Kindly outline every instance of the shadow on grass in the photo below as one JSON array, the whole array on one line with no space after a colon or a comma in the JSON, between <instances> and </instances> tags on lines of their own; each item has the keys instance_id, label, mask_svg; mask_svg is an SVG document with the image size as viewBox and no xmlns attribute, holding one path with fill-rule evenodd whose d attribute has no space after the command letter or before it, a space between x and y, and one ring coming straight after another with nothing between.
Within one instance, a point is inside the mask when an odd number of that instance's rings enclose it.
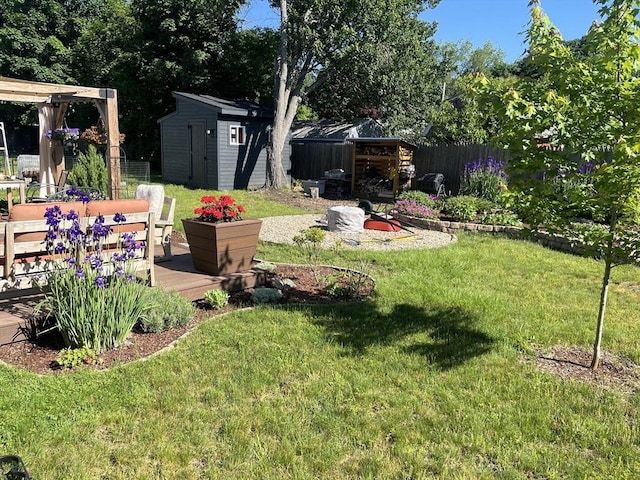
<instances>
[{"instance_id":1,"label":"shadow on grass","mask_svg":"<svg viewBox=\"0 0 640 480\"><path fill-rule=\"evenodd\" d=\"M390 314L382 314L376 309L374 304L365 303L355 306L333 308L331 315L316 317L315 323L324 328L328 337L333 341L342 345L354 355L364 354L371 346L397 344L402 351L423 356L433 365L444 370L463 364L471 359L488 353L496 340L474 326L478 319L469 312L459 308L437 308L429 310L406 304L397 305ZM408 338L415 335L415 339Z\"/></svg>"}]
</instances>

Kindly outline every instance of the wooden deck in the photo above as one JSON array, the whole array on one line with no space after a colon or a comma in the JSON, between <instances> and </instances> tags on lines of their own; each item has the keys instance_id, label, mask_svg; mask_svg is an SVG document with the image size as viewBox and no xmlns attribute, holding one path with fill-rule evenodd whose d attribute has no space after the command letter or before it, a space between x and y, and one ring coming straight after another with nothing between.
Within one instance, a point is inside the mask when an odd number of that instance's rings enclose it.
<instances>
[{"instance_id":1,"label":"wooden deck","mask_svg":"<svg viewBox=\"0 0 640 480\"><path fill-rule=\"evenodd\" d=\"M203 297L205 292L212 289L223 289L230 292L243 290L266 284L266 273L257 269L223 276L212 276L195 270L188 250L183 244L172 245L173 255L172 259L158 261L155 265L155 273L157 285L166 289L178 291L185 298L189 300L195 300ZM36 289L16 291L16 295L8 298L0 298L0 345L24 340L24 329L28 327L29 318L34 307L43 296Z\"/></svg>"}]
</instances>

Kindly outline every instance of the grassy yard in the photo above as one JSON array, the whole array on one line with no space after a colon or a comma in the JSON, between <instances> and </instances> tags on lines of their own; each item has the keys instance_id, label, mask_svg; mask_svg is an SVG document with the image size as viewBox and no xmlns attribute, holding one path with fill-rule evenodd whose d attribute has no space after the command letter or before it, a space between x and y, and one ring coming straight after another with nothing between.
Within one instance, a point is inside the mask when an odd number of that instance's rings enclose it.
<instances>
[{"instance_id":1,"label":"grassy yard","mask_svg":"<svg viewBox=\"0 0 640 480\"><path fill-rule=\"evenodd\" d=\"M261 218L271 216L288 215L302 213L298 209L279 203L267 200L261 191L243 191L233 191L232 195L238 202L247 208L247 213L243 218ZM187 188L181 185L165 184L164 186L166 195L176 198L176 207L175 218L177 219L194 217L193 209L200 206L200 200L201 196L211 194L211 190ZM180 232L184 232L181 222L177 220L173 227ZM135 192L135 187L132 187L132 191Z\"/></svg>"},{"instance_id":2,"label":"grassy yard","mask_svg":"<svg viewBox=\"0 0 640 480\"><path fill-rule=\"evenodd\" d=\"M532 361L535 349L558 345L591 346L595 324L602 264L595 261L554 252L527 242L461 234L458 242L442 249L392 252L325 252L324 262L348 266L366 261L379 286L373 301L349 306L286 308L262 307L208 320L179 342L175 348L147 360L101 372L85 371L68 375L38 376L0 365L0 453L20 454L36 479L315 479L638 478L640 474L640 401L637 395L560 379L537 371ZM622 267L615 271L604 341L605 349L640 362L640 300L638 268ZM246 193L242 200L254 216L291 213L288 208L266 204L257 193ZM258 256L274 261L302 261L294 247L261 244ZM201 193L194 190L191 204L169 185L166 192L179 196L179 216L189 216Z\"/></svg>"}]
</instances>

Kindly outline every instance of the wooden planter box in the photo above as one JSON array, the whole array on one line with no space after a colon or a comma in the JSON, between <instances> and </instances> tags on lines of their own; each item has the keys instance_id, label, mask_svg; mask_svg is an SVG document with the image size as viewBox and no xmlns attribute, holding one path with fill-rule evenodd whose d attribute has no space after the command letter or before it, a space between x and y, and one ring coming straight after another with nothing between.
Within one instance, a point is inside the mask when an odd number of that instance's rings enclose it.
<instances>
[{"instance_id":1,"label":"wooden planter box","mask_svg":"<svg viewBox=\"0 0 640 480\"><path fill-rule=\"evenodd\" d=\"M199 221L195 219L183 219L182 221L195 269L213 275L222 275L244 271L251 268L258 241L262 220L244 220L233 222L210 223Z\"/></svg>"}]
</instances>

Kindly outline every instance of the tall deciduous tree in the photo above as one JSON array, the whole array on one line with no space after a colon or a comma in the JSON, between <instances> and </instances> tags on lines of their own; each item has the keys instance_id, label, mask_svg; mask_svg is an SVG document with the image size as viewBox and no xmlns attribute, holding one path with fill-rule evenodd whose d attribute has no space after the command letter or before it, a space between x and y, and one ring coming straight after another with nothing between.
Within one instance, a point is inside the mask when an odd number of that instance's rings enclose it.
<instances>
[{"instance_id":1,"label":"tall deciduous tree","mask_svg":"<svg viewBox=\"0 0 640 480\"><path fill-rule=\"evenodd\" d=\"M137 121L139 132L137 139L141 150L150 145L159 145L157 119L169 112L174 106L171 90L186 90L193 93L211 93L211 86L225 43L236 28L236 15L244 0L133 0L131 4L132 14L138 26L133 38L136 49L136 71L128 86L136 89L135 96L128 96L139 110ZM158 158L154 151L148 153L154 158Z\"/></svg>"},{"instance_id":2,"label":"tall deciduous tree","mask_svg":"<svg viewBox=\"0 0 640 480\"><path fill-rule=\"evenodd\" d=\"M27 80L57 83L74 83L75 79L70 60L72 50L84 26L92 17L96 0L70 0L63 2L56 0L37 0L33 1L13 0L0 1L0 75ZM0 115L5 123L15 128L20 124L29 124L37 121L37 111L33 105L0 105Z\"/></svg>"},{"instance_id":3,"label":"tall deciduous tree","mask_svg":"<svg viewBox=\"0 0 640 480\"><path fill-rule=\"evenodd\" d=\"M479 73L502 83L507 83L511 81L510 65L505 63L503 51L487 42L480 48L476 48L468 41L456 43L445 43L439 47L441 64L449 69L441 79L442 96L437 105L425 105L426 118L429 119L429 130L422 142L429 145L439 145L469 143L485 143L493 134L495 120L490 112L479 103L474 90L475 79Z\"/></svg>"},{"instance_id":4,"label":"tall deciduous tree","mask_svg":"<svg viewBox=\"0 0 640 480\"><path fill-rule=\"evenodd\" d=\"M236 28L236 15L244 0L193 0L189 1L167 0L108 0L100 9L100 13L84 31L75 64L87 77L87 82L106 84L118 89L122 129L127 135L127 145L135 158L145 157L156 161L159 142L157 120L175 107L171 91L178 90L196 93L219 94L218 74L224 49Z\"/></svg>"},{"instance_id":5,"label":"tall deciduous tree","mask_svg":"<svg viewBox=\"0 0 640 480\"><path fill-rule=\"evenodd\" d=\"M336 55L333 61L318 73L318 87L305 98L306 102L323 117L348 120L354 118L369 117L382 119L386 124L389 135L405 136L407 132L421 133L424 128L426 107L440 104L441 86L452 65L438 55L438 47L433 39L436 25L421 21L407 12L400 10L392 14L393 18L383 19L387 26L375 26L375 18L369 22L366 18L361 19L369 27L362 41L348 46Z\"/></svg>"},{"instance_id":6,"label":"tall deciduous tree","mask_svg":"<svg viewBox=\"0 0 640 480\"><path fill-rule=\"evenodd\" d=\"M55 0L23 1L17 0L6 0L0 4L0 75L11 76L22 79L60 83L69 83L73 80L70 64L70 53L92 9L90 0L79 0L63 2Z\"/></svg>"},{"instance_id":7,"label":"tall deciduous tree","mask_svg":"<svg viewBox=\"0 0 640 480\"><path fill-rule=\"evenodd\" d=\"M597 0L603 21L592 26L584 38L584 46L589 55L577 54L567 45L542 11L537 0L532 0L529 34L530 59L537 74L536 78L524 78L510 89L502 90L485 85L489 97L504 119L501 141L514 153L509 168L532 224L581 240L598 252L604 263L600 301L591 367L597 369L601 358L601 346L611 270L617 263L636 259L640 250L640 112L640 80L637 75L640 47L638 43L640 0Z\"/></svg>"},{"instance_id":8,"label":"tall deciduous tree","mask_svg":"<svg viewBox=\"0 0 640 480\"><path fill-rule=\"evenodd\" d=\"M246 30L240 30L234 33L225 44L220 66L216 73L215 83L219 86L220 94L225 97L246 99L262 105L273 105L273 59L278 48L278 33L275 29L263 28L254 28Z\"/></svg>"},{"instance_id":9,"label":"tall deciduous tree","mask_svg":"<svg viewBox=\"0 0 640 480\"><path fill-rule=\"evenodd\" d=\"M418 73L411 75L412 68L417 72L424 72L419 64L421 56L401 55L400 52L422 52L431 30L429 25L419 21L416 16L427 6L434 7L440 0L387 0L383 2L372 0L355 1L347 0L272 0L272 5L280 10L280 39L275 69L275 114L268 159L267 186L273 188L284 186L286 174L283 170L282 156L290 127L303 97L317 88L325 80L320 70L331 72L332 66L342 66L343 70L351 63L353 72L361 76L354 81L362 81L370 85L375 81L379 85L376 94L388 99L391 106L385 113L391 118L400 118L400 113L404 114L420 107L414 104L409 92L417 92L415 86L424 84ZM376 78L366 78L367 72L377 72ZM402 99L406 106L400 111L398 99ZM361 68L369 61L369 69Z\"/></svg>"}]
</instances>

